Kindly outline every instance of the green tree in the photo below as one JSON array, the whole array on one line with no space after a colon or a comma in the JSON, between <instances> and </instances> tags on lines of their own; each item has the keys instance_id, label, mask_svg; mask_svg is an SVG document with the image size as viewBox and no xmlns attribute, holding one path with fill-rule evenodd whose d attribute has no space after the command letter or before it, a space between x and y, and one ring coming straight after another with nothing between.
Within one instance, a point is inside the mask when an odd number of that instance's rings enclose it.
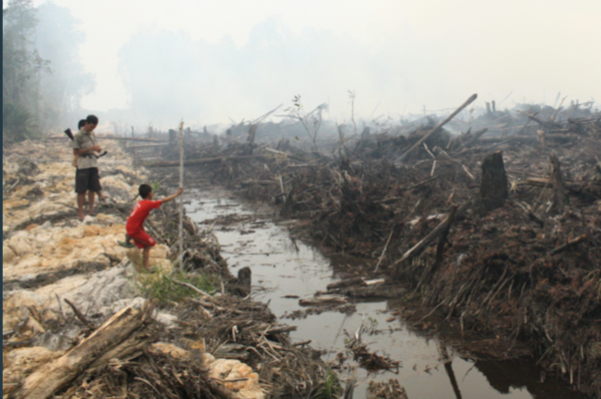
<instances>
[{"instance_id":1,"label":"green tree","mask_svg":"<svg viewBox=\"0 0 601 399\"><path fill-rule=\"evenodd\" d=\"M7 7L3 11L3 143L9 143L39 136L39 130L35 114L39 98L39 86L41 74L49 71L49 63L41 58L34 46L33 39L37 22L36 13L32 0L10 0Z\"/></svg>"}]
</instances>

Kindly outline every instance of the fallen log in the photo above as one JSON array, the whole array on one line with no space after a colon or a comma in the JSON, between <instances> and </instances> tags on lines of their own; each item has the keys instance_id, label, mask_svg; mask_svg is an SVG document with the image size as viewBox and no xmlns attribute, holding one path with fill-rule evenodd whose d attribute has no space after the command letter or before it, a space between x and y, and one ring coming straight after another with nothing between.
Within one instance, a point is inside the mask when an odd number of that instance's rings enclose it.
<instances>
[{"instance_id":1,"label":"fallen log","mask_svg":"<svg viewBox=\"0 0 601 399\"><path fill-rule=\"evenodd\" d=\"M419 255L428 246L441 234L445 231L449 218L452 218L450 213L440 224L425 237L410 249L399 259L392 264L391 267L394 267L401 263L405 261L413 258ZM460 207L455 213L454 218L456 219L460 217L472 204L472 200L469 200Z\"/></svg>"},{"instance_id":2,"label":"fallen log","mask_svg":"<svg viewBox=\"0 0 601 399\"><path fill-rule=\"evenodd\" d=\"M444 120L434 127L431 131L426 134L412 146L401 156L401 160L405 160L409 154L423 143L428 137L434 133L439 131L442 127L456 116L460 112L470 104L477 99L477 94L474 94L469 98L458 108L450 115Z\"/></svg>"},{"instance_id":3,"label":"fallen log","mask_svg":"<svg viewBox=\"0 0 601 399\"><path fill-rule=\"evenodd\" d=\"M354 277L352 278L346 279L334 282L327 285L327 290L331 290L339 288L347 287L352 286L363 286L365 285L365 281L363 277Z\"/></svg>"},{"instance_id":4,"label":"fallen log","mask_svg":"<svg viewBox=\"0 0 601 399\"><path fill-rule=\"evenodd\" d=\"M323 295L307 299L299 299L299 305L304 306L318 306L334 304L343 304L348 302L345 297L338 295Z\"/></svg>"},{"instance_id":5,"label":"fallen log","mask_svg":"<svg viewBox=\"0 0 601 399\"><path fill-rule=\"evenodd\" d=\"M401 297L406 293L406 289L398 285L386 285L378 284L380 285L375 285L360 287L347 287L339 289L337 293L352 298L360 298L364 299L369 298L383 298L392 299Z\"/></svg>"},{"instance_id":6,"label":"fallen log","mask_svg":"<svg viewBox=\"0 0 601 399\"><path fill-rule=\"evenodd\" d=\"M218 163L230 160L245 160L257 158L264 158L264 155L242 155L238 156L228 156L218 157L204 158L189 160L184 160L184 166L207 164L212 163ZM142 164L142 166L149 167L168 167L179 166L179 161L163 161L159 162L154 162L150 163L146 162Z\"/></svg>"},{"instance_id":7,"label":"fallen log","mask_svg":"<svg viewBox=\"0 0 601 399\"><path fill-rule=\"evenodd\" d=\"M153 307L148 300L141 311L130 307L125 308L113 316L92 334L78 345L59 358L43 366L27 377L21 386L12 394L10 398L27 398L44 399L50 397L74 379L97 359L127 339L146 322L152 311Z\"/></svg>"},{"instance_id":8,"label":"fallen log","mask_svg":"<svg viewBox=\"0 0 601 399\"><path fill-rule=\"evenodd\" d=\"M297 330L297 326L283 325L278 325L270 328L265 334L265 335L276 334L281 334Z\"/></svg>"}]
</instances>

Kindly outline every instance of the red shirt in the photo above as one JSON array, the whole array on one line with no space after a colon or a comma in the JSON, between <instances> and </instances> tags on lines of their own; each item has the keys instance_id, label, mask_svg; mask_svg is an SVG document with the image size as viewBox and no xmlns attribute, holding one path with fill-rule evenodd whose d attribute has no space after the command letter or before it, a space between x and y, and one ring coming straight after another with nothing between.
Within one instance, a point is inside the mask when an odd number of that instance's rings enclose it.
<instances>
[{"instance_id":1,"label":"red shirt","mask_svg":"<svg viewBox=\"0 0 601 399\"><path fill-rule=\"evenodd\" d=\"M154 201L150 200L140 200L136 205L129 216L126 225L126 230L128 234L134 234L142 230L143 230L143 225L151 210L159 208L162 203L161 200Z\"/></svg>"}]
</instances>

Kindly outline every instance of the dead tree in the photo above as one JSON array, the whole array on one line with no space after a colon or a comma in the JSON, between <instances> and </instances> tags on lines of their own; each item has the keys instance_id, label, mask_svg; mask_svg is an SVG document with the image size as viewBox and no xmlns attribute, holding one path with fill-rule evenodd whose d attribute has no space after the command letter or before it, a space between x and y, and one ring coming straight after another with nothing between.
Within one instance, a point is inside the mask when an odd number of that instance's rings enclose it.
<instances>
[{"instance_id":1,"label":"dead tree","mask_svg":"<svg viewBox=\"0 0 601 399\"><path fill-rule=\"evenodd\" d=\"M507 178L501 151L498 151L485 157L482 163L482 179L480 187L480 197L485 211L488 212L503 206L508 196Z\"/></svg>"}]
</instances>

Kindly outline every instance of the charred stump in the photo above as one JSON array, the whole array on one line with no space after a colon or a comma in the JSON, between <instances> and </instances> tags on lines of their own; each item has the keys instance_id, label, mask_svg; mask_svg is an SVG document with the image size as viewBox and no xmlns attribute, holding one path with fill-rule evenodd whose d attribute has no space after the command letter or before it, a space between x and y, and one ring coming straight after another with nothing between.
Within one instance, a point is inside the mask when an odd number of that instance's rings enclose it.
<instances>
[{"instance_id":1,"label":"charred stump","mask_svg":"<svg viewBox=\"0 0 601 399\"><path fill-rule=\"evenodd\" d=\"M554 192L553 195L553 203L551 211L555 213L561 213L565 208L568 205L569 201L564 184L559 161L556 155L552 155L550 158L550 162L552 166L552 176L553 188Z\"/></svg>"},{"instance_id":2,"label":"charred stump","mask_svg":"<svg viewBox=\"0 0 601 399\"><path fill-rule=\"evenodd\" d=\"M248 267L242 267L238 272L238 283L241 289L248 293L247 294L247 295L251 293L252 275L251 269Z\"/></svg>"},{"instance_id":3,"label":"charred stump","mask_svg":"<svg viewBox=\"0 0 601 399\"><path fill-rule=\"evenodd\" d=\"M508 196L507 178L501 151L498 151L485 157L482 163L482 179L480 187L480 198L485 211L488 212L503 206Z\"/></svg>"}]
</instances>

